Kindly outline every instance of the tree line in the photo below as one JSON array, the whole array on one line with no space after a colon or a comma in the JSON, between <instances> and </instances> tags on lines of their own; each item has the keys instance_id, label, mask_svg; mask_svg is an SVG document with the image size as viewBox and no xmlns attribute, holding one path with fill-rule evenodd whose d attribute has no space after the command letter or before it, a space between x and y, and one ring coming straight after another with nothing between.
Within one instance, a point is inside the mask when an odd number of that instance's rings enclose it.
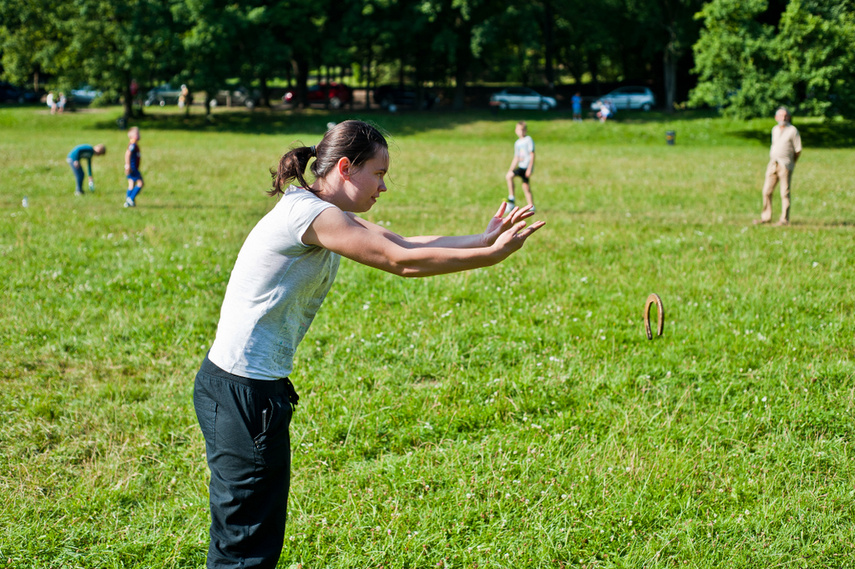
<instances>
[{"instance_id":1,"label":"tree line","mask_svg":"<svg viewBox=\"0 0 855 569\"><path fill-rule=\"evenodd\" d=\"M449 87L453 108L464 108L467 85L483 83L523 84L551 91L564 84L588 85L603 82L633 82L653 87L669 111L678 103L714 106L734 116L765 114L781 103L811 114L851 116L855 103L855 0L539 0L511 3L501 0L217 0L0 0L0 61L5 79L22 85L38 76L50 78L51 86L68 89L86 83L124 100L126 116L132 113L131 81L150 87L170 80L189 84L194 90L215 93L230 81L256 86L268 103L271 83L283 79L296 87L299 103L305 106L310 75L320 69L368 87L382 80L417 86L434 85Z\"/></svg>"}]
</instances>

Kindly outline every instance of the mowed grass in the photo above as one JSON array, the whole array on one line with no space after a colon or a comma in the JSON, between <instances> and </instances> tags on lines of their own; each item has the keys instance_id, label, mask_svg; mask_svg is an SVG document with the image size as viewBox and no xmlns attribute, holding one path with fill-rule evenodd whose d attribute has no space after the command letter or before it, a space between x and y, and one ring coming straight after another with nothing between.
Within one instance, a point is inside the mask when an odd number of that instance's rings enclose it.
<instances>
[{"instance_id":1,"label":"mowed grass","mask_svg":"<svg viewBox=\"0 0 855 569\"><path fill-rule=\"evenodd\" d=\"M548 223L519 253L498 267L428 279L402 279L344 261L335 286L298 353L293 380L302 398L292 425L293 467L289 520L281 568L393 567L845 567L855 565L855 455L853 451L855 262L855 129L851 123L797 122L807 145L794 177L791 227L755 227L772 121L733 122L696 115L629 115L614 123L573 123L567 114L215 113L213 121L158 111L140 123L145 187L135 210L124 210L123 154L128 138L114 124L118 109L51 116L39 109L0 109L0 275L4 288L0 328L0 567L202 567L207 547L207 466L192 403L193 376L215 333L219 307L234 259L247 233L275 201L265 196L270 169L294 140L316 144L330 120L364 117L389 130L392 146L390 189L366 217L402 234L479 233L503 199L516 119L526 118L538 148L534 187L539 217ZM93 159L97 193L76 199L65 155L76 144L106 142L108 155ZM646 340L641 313L650 292L661 295L667 312L664 337ZM676 130L676 146L665 145L665 130Z\"/></svg>"}]
</instances>

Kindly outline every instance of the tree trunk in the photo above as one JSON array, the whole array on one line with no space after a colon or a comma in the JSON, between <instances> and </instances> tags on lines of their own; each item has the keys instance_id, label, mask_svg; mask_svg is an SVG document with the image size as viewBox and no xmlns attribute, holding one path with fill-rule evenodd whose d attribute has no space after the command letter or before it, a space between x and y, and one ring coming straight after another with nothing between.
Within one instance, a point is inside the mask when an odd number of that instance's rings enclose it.
<instances>
[{"instance_id":1,"label":"tree trunk","mask_svg":"<svg viewBox=\"0 0 855 569\"><path fill-rule=\"evenodd\" d=\"M676 94L677 63L680 55L674 47L673 33L672 35L672 41L667 44L664 51L663 60L663 71L665 95L665 110L669 113L673 113Z\"/></svg>"},{"instance_id":2,"label":"tree trunk","mask_svg":"<svg viewBox=\"0 0 855 569\"><path fill-rule=\"evenodd\" d=\"M458 29L455 53L455 86L453 103L452 108L455 110L463 110L465 106L465 93L468 76L469 62L469 58L471 51L471 27L467 21Z\"/></svg>"},{"instance_id":3,"label":"tree trunk","mask_svg":"<svg viewBox=\"0 0 855 569\"><path fill-rule=\"evenodd\" d=\"M366 81L366 87L365 94L366 92L365 107L366 110L370 109L371 88L372 76L372 62L370 58L367 62L366 69L365 77Z\"/></svg>"},{"instance_id":4,"label":"tree trunk","mask_svg":"<svg viewBox=\"0 0 855 569\"><path fill-rule=\"evenodd\" d=\"M261 77L259 81L260 81L260 96L261 100L258 102L262 105L270 109L272 106L270 102L269 91L268 83L266 77Z\"/></svg>"},{"instance_id":5,"label":"tree trunk","mask_svg":"<svg viewBox=\"0 0 855 569\"><path fill-rule=\"evenodd\" d=\"M599 66L598 61L595 54L588 53L586 58L589 71L593 80L595 88L595 93L597 96L601 95L601 87L599 79Z\"/></svg>"},{"instance_id":6,"label":"tree trunk","mask_svg":"<svg viewBox=\"0 0 855 569\"><path fill-rule=\"evenodd\" d=\"M554 23L555 17L552 3L548 0L544 1L544 25L543 29L544 35L544 46L545 70L546 80L550 90L550 94L554 94L555 91L554 86L555 82L554 73Z\"/></svg>"},{"instance_id":7,"label":"tree trunk","mask_svg":"<svg viewBox=\"0 0 855 569\"><path fill-rule=\"evenodd\" d=\"M309 106L308 97L308 87L307 87L309 72L307 59L302 55L296 55L293 61L296 73L297 86L296 90L297 94L297 107L302 108L306 108Z\"/></svg>"},{"instance_id":8,"label":"tree trunk","mask_svg":"<svg viewBox=\"0 0 855 569\"><path fill-rule=\"evenodd\" d=\"M130 74L126 74L123 86L123 117L126 123L133 116L133 97L131 93L131 80Z\"/></svg>"}]
</instances>

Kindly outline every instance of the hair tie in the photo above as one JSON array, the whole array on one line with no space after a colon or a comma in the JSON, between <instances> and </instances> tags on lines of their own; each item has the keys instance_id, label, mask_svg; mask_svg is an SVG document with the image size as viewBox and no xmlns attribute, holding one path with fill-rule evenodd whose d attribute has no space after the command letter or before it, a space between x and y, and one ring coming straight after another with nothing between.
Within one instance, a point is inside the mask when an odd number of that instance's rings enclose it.
<instances>
[{"instance_id":1,"label":"hair tie","mask_svg":"<svg viewBox=\"0 0 855 569\"><path fill-rule=\"evenodd\" d=\"M310 147L310 156L315 157L317 156L316 147L315 145L314 145Z\"/></svg>"}]
</instances>

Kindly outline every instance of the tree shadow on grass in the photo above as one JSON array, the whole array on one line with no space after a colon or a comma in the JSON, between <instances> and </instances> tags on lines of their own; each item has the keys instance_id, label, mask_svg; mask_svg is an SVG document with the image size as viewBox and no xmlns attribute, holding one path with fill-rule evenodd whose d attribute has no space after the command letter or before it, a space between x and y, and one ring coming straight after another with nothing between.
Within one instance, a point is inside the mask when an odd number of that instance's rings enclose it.
<instances>
[{"instance_id":1,"label":"tree shadow on grass","mask_svg":"<svg viewBox=\"0 0 855 569\"><path fill-rule=\"evenodd\" d=\"M320 109L290 110L260 108L250 112L243 109L218 110L209 116L198 110L194 114L174 113L150 113L130 121L129 125L155 130L270 135L286 135L290 133L324 133L329 123L335 123L350 119L364 120L398 136L402 136L438 130L452 130L459 126L481 121L500 122L511 120L567 120L572 116L563 110L545 114L537 110L497 113L484 109L457 111L446 110L389 112L384 110L359 108L328 111ZM838 120L801 124L797 123L804 145L809 148L855 148L855 121ZM615 122L627 124L669 124L719 118L719 113L713 110L704 109L666 113L662 112L620 111ZM761 128L753 128L748 123L743 130L722 130L721 134L768 145L772 125L770 121ZM117 122L108 118L95 124L97 129L112 130L117 128Z\"/></svg>"},{"instance_id":2,"label":"tree shadow on grass","mask_svg":"<svg viewBox=\"0 0 855 569\"><path fill-rule=\"evenodd\" d=\"M808 124L797 124L804 148L840 149L855 147L855 121L827 121L822 123ZM751 130L737 131L732 135L749 140L754 140L764 145L770 144L772 126L764 131Z\"/></svg>"},{"instance_id":3,"label":"tree shadow on grass","mask_svg":"<svg viewBox=\"0 0 855 569\"><path fill-rule=\"evenodd\" d=\"M316 109L298 110L281 110L259 109L249 112L242 110L223 110L207 115L200 112L195 114L171 113L152 113L130 120L125 128L132 126L153 130L272 135L312 132L325 133L329 123L336 123L350 119L364 120L396 135L405 135L434 130L452 129L460 125L485 120L508 120L508 116L496 117L488 111L407 111L392 113L381 110L357 109L350 110L328 111ZM94 124L95 128L107 130L124 129L118 126L116 121L106 120ZM539 111L530 111L532 117L543 117ZM525 111L521 117L528 118Z\"/></svg>"}]
</instances>

